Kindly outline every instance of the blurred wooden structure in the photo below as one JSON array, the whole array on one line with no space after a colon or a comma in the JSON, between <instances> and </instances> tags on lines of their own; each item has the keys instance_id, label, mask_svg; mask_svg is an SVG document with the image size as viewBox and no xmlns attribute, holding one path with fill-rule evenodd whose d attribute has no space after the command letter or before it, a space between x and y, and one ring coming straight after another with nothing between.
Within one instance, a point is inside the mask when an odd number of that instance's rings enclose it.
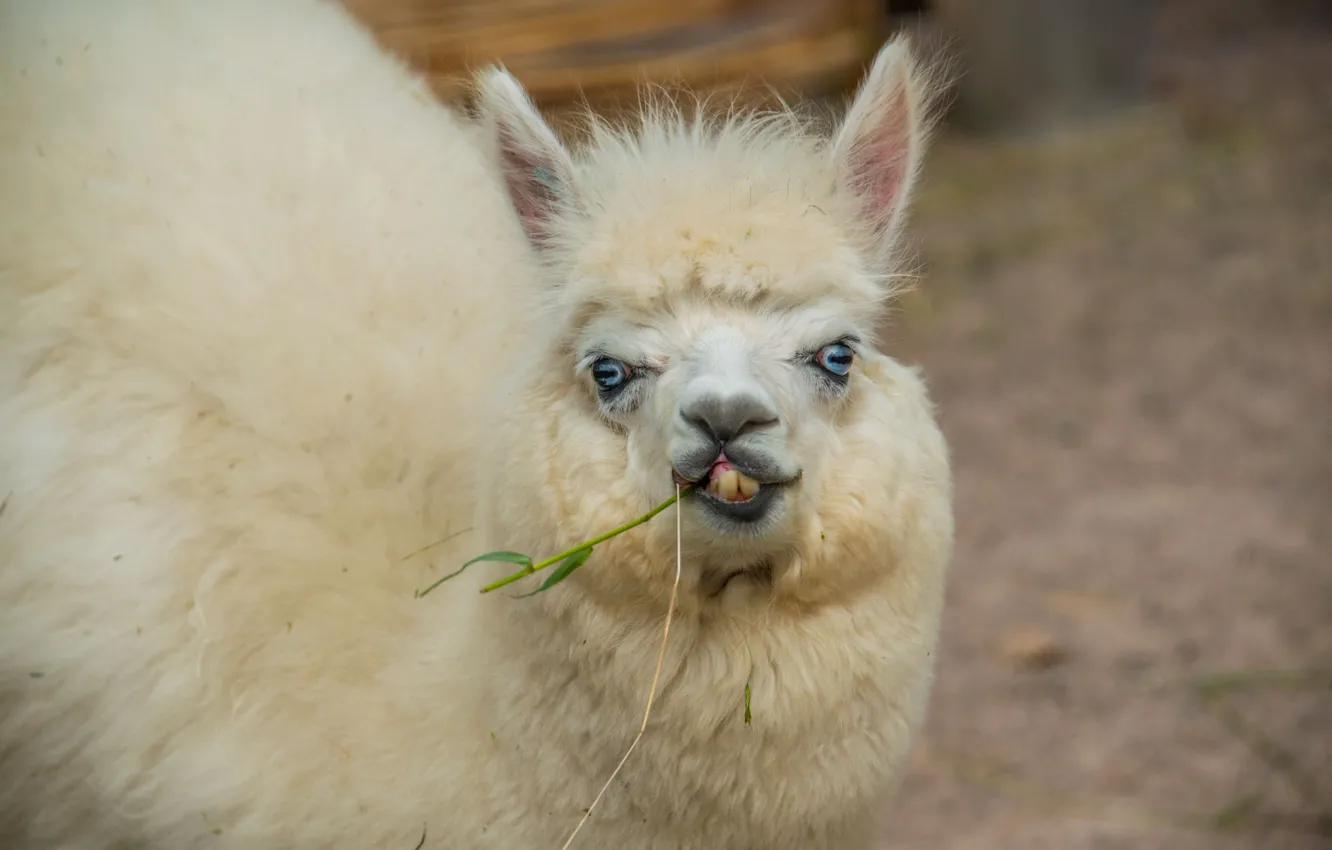
<instances>
[{"instance_id":1,"label":"blurred wooden structure","mask_svg":"<svg viewBox=\"0 0 1332 850\"><path fill-rule=\"evenodd\" d=\"M349 10L369 27L380 43L426 74L437 93L448 101L458 97L466 73L478 66L501 60L543 106L557 106L586 98L593 103L628 92L642 80L714 90L747 83L773 86L785 95L806 95L842 89L856 80L886 34L883 0L342 0Z\"/></svg>"}]
</instances>

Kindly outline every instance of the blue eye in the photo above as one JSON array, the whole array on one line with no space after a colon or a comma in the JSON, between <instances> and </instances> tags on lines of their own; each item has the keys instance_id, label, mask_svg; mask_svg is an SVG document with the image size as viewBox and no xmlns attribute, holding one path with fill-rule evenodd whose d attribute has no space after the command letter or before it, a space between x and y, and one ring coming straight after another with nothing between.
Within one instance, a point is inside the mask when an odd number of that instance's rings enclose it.
<instances>
[{"instance_id":1,"label":"blue eye","mask_svg":"<svg viewBox=\"0 0 1332 850\"><path fill-rule=\"evenodd\" d=\"M850 347L842 343L834 343L825 346L816 353L815 359L819 366L832 375L839 378L845 377L849 374L854 358L854 352Z\"/></svg>"},{"instance_id":2,"label":"blue eye","mask_svg":"<svg viewBox=\"0 0 1332 850\"><path fill-rule=\"evenodd\" d=\"M622 362L608 357L599 358L592 366L591 373L594 381L602 391L613 391L623 386L629 379L631 372L630 368Z\"/></svg>"}]
</instances>

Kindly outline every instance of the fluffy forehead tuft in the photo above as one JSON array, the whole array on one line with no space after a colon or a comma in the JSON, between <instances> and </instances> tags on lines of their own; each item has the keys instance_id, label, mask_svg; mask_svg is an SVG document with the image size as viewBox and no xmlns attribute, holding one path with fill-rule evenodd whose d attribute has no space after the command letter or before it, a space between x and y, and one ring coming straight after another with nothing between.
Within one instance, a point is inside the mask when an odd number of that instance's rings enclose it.
<instances>
[{"instance_id":1,"label":"fluffy forehead tuft","mask_svg":"<svg viewBox=\"0 0 1332 850\"><path fill-rule=\"evenodd\" d=\"M662 96L648 102L633 124L616 126L595 117L589 118L590 140L577 159L571 181L579 203L553 222L550 257L560 276L559 299L565 303L616 302L633 309L651 310L681 296L785 309L833 296L847 309L868 314L878 310L891 291L885 269L876 267L873 235L858 215L859 201L839 183L828 140L813 118L786 111L731 110L690 120L672 100Z\"/></svg>"}]
</instances>

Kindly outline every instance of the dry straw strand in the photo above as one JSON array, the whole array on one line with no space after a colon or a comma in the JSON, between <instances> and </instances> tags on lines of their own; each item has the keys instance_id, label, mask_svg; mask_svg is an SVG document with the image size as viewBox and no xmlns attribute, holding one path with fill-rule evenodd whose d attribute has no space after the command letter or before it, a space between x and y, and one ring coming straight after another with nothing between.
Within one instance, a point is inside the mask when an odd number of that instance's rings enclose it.
<instances>
[{"instance_id":1,"label":"dry straw strand","mask_svg":"<svg viewBox=\"0 0 1332 850\"><path fill-rule=\"evenodd\" d=\"M642 722L636 735L620 761L563 845L561 850L568 850L577 835L599 803L604 794L616 777L644 735L649 719L658 684L671 624L676 604L677 593L682 571L682 535L681 514L679 506L680 486L677 482L675 506L677 533L676 547L677 553L675 579L673 584L655 671L652 680Z\"/></svg>"}]
</instances>

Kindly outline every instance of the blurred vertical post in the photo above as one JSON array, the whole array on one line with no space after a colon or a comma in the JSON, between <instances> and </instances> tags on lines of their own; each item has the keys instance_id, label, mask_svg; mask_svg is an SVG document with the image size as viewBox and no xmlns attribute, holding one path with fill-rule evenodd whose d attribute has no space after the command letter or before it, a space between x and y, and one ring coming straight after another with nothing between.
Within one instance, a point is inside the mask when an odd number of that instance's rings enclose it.
<instances>
[{"instance_id":1,"label":"blurred vertical post","mask_svg":"<svg viewBox=\"0 0 1332 850\"><path fill-rule=\"evenodd\" d=\"M1107 115L1141 98L1145 87L1144 61L1156 4L1149 0L934 0L938 20L960 64L953 120L960 128L987 134L1037 133Z\"/></svg>"}]
</instances>

